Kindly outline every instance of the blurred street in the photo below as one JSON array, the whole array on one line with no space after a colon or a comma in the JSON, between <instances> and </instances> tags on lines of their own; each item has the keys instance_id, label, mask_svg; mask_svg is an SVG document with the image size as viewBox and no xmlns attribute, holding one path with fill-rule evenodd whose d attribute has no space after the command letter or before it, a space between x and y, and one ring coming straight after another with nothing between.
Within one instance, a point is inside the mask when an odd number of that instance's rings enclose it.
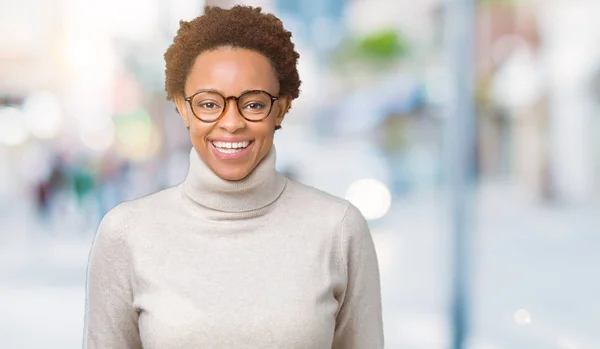
<instances>
[{"instance_id":1,"label":"blurred street","mask_svg":"<svg viewBox=\"0 0 600 349\"><path fill-rule=\"evenodd\" d=\"M300 94L275 136L278 170L291 178L351 201L369 221L377 248L381 270L386 349L599 349L600 341L600 282L596 277L600 256L600 20L600 0L487 0L469 1L423 0L247 0L245 4L259 6L281 18L299 54ZM81 348L83 327L86 267L91 242L102 216L115 205L179 183L187 173L191 138L174 106L165 97L164 55L182 21L202 15L204 5L233 6L236 0L88 0L7 0L0 3L0 349ZM453 282L464 272L467 277L467 318L465 324L452 311ZM466 331L464 348L451 348L452 339L462 328ZM453 269L455 257L464 257L467 262Z\"/></svg>"}]
</instances>

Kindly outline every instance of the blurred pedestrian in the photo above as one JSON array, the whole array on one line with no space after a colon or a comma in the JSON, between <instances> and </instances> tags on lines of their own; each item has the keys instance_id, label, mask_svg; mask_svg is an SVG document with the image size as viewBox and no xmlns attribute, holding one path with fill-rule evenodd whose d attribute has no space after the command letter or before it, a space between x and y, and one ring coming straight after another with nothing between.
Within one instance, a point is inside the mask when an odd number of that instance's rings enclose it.
<instances>
[{"instance_id":1,"label":"blurred pedestrian","mask_svg":"<svg viewBox=\"0 0 600 349\"><path fill-rule=\"evenodd\" d=\"M34 195L36 204L37 212L40 219L45 223L49 217L49 184L47 180L41 180L36 183L35 187L35 191Z\"/></svg>"}]
</instances>

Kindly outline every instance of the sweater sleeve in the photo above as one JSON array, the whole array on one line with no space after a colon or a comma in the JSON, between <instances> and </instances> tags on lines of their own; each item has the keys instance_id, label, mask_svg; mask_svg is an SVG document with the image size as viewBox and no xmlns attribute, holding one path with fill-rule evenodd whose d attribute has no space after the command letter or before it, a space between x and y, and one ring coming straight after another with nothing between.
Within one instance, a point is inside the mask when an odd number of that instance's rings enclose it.
<instances>
[{"instance_id":1,"label":"sweater sleeve","mask_svg":"<svg viewBox=\"0 0 600 349\"><path fill-rule=\"evenodd\" d=\"M372 237L365 219L355 206L350 205L342 222L341 237L341 254L343 258L343 263L346 270L347 282L346 290L341 296L341 306L336 321L336 327L333 344L333 349L379 349L384 347L384 337L383 333L380 277L377 257Z\"/></svg>"},{"instance_id":2,"label":"sweater sleeve","mask_svg":"<svg viewBox=\"0 0 600 349\"><path fill-rule=\"evenodd\" d=\"M130 252L125 233L124 225L117 209L113 209L103 219L98 229L92 245L89 259L87 277L83 348L88 349L142 349L138 327L138 314L132 305L133 299Z\"/></svg>"}]
</instances>

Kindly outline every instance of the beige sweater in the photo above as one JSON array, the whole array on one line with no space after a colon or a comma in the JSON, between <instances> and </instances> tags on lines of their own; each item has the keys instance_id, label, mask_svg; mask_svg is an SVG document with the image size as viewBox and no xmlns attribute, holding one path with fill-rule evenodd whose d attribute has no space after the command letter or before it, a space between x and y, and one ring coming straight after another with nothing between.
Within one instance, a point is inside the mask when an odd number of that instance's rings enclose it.
<instances>
[{"instance_id":1,"label":"beige sweater","mask_svg":"<svg viewBox=\"0 0 600 349\"><path fill-rule=\"evenodd\" d=\"M189 174L182 184L139 199L120 204L103 218L92 246L88 269L85 321L84 347L90 349L144 348L149 349L266 349L271 348L300 349L383 349L383 337L379 272L373 241L365 220L357 209L346 201L285 178L275 170L275 152L274 147L252 174L242 181L225 181L214 174L192 149Z\"/></svg>"}]
</instances>

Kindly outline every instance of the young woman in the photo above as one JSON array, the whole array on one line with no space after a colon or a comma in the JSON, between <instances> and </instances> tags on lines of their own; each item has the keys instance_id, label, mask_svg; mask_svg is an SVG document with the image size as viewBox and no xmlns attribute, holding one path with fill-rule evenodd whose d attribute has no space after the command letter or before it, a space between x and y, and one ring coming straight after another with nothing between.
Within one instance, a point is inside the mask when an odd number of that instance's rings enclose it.
<instances>
[{"instance_id":1,"label":"young woman","mask_svg":"<svg viewBox=\"0 0 600 349\"><path fill-rule=\"evenodd\" d=\"M292 102L299 95L298 54L280 20L258 8L237 6L229 10L208 6L203 15L189 22L183 22L172 44L166 52L166 94L174 102L189 132L192 145L189 173L180 185L117 206L103 218L94 241L89 260L86 304L84 346L89 349L248 348L375 349L383 347L380 283L377 259L371 235L363 216L348 202L286 178L275 170L276 153L273 145L274 131L279 129Z\"/></svg>"}]
</instances>

